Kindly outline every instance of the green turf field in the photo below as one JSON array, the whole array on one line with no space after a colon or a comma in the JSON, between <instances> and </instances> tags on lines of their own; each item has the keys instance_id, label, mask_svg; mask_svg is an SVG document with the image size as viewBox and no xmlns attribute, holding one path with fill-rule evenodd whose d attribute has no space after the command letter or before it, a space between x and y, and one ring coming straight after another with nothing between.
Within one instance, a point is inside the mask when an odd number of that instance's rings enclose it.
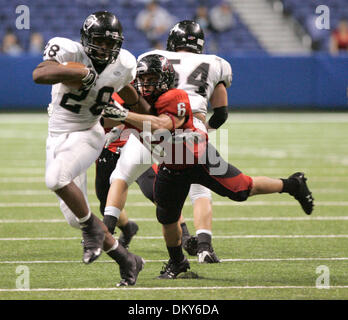
<instances>
[{"instance_id":1,"label":"green turf field","mask_svg":"<svg viewBox=\"0 0 348 320\"><path fill-rule=\"evenodd\" d=\"M120 280L118 267L105 253L92 265L84 265L81 261L82 253L80 232L68 226L59 210L56 197L44 185L45 143L47 128L47 116L43 114L0 114L0 299L118 299L122 300L201 299L348 299L348 113L245 113L231 113L228 122L222 127L228 135L228 146L217 141L218 148L228 155L228 160L248 175L264 175L272 177L286 177L297 171L303 170L306 174L315 199L316 206L312 216L306 216L296 201L290 196L281 194L256 196L241 204L214 195L213 246L222 263L211 265L199 265L195 257L190 257L191 269L199 275L198 279L159 280L155 278L168 258L160 227L155 218L155 208L140 192L136 184L131 187L126 208L130 218L135 219L141 228L131 244L131 251L143 257L147 262L138 279L137 286L130 288L116 288L115 284ZM94 171L93 165L89 171L89 199L94 212L98 214L98 203L93 189ZM192 208L188 201L183 211L190 230L193 233ZM20 279L28 272L29 290L20 289L25 283Z\"/></svg>"}]
</instances>

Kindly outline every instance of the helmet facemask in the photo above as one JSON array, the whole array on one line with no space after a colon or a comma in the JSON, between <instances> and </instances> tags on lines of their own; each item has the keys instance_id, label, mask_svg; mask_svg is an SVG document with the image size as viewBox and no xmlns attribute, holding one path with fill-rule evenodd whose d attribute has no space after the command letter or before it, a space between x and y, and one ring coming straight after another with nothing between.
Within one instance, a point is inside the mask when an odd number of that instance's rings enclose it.
<instances>
[{"instance_id":1,"label":"helmet facemask","mask_svg":"<svg viewBox=\"0 0 348 320\"><path fill-rule=\"evenodd\" d=\"M92 33L90 36L86 36L82 44L83 44L86 54L94 61L99 64L106 64L114 62L116 60L121 48L123 40L123 37L111 36L106 36L105 34L97 33ZM103 42L107 43L106 48L99 44Z\"/></svg>"},{"instance_id":2,"label":"helmet facemask","mask_svg":"<svg viewBox=\"0 0 348 320\"><path fill-rule=\"evenodd\" d=\"M137 70L137 74L134 85L140 94L150 103L152 103L157 100L159 96L174 87L174 79L175 75L174 70L172 66L167 59L159 55L150 55L145 57L140 61L138 63ZM151 92L147 89L152 86L154 88Z\"/></svg>"}]
</instances>

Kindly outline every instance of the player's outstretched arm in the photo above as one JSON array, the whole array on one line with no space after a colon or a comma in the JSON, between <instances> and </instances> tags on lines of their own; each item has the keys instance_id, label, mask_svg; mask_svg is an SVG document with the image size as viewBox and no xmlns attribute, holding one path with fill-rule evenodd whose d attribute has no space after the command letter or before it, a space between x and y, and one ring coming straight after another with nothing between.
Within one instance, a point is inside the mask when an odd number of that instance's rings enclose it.
<instances>
[{"instance_id":1,"label":"player's outstretched arm","mask_svg":"<svg viewBox=\"0 0 348 320\"><path fill-rule=\"evenodd\" d=\"M170 131L176 128L180 128L185 122L185 117L177 117L172 115L170 116L166 114L162 114L158 116L147 115L143 115L131 112L129 112L127 117L124 121L138 128L139 129L143 129L143 123L146 122L150 123L152 132L158 130L168 130Z\"/></svg>"},{"instance_id":2,"label":"player's outstretched arm","mask_svg":"<svg viewBox=\"0 0 348 320\"><path fill-rule=\"evenodd\" d=\"M62 67L62 65L56 61L52 60L47 60L42 62L34 69L33 74L33 79L35 83L40 84L50 84L50 85L66 81L76 81L84 79L88 75L89 71L87 68L74 68Z\"/></svg>"},{"instance_id":3,"label":"player's outstretched arm","mask_svg":"<svg viewBox=\"0 0 348 320\"><path fill-rule=\"evenodd\" d=\"M118 92L119 95L124 101L123 107L124 106L134 112L142 114L154 114L153 108L149 105L143 97L138 94L136 90L133 86L129 84L123 88Z\"/></svg>"},{"instance_id":4,"label":"player's outstretched arm","mask_svg":"<svg viewBox=\"0 0 348 320\"><path fill-rule=\"evenodd\" d=\"M110 105L105 107L102 114L104 118L108 118L117 121L123 121L130 124L139 129L143 131L144 123L145 122L149 123L152 132L158 130L171 130L179 128L183 125L185 121L185 117L179 117L169 114L162 114L158 116L141 114L133 112L131 112L125 108L115 101L114 105Z\"/></svg>"}]
</instances>

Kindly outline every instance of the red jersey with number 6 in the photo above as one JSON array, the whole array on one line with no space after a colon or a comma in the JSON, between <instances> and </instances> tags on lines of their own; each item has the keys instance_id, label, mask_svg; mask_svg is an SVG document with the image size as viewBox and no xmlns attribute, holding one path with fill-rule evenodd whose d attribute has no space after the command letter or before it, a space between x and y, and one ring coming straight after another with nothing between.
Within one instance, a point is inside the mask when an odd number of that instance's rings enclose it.
<instances>
[{"instance_id":1,"label":"red jersey with number 6","mask_svg":"<svg viewBox=\"0 0 348 320\"><path fill-rule=\"evenodd\" d=\"M162 151L164 148L164 157L162 153L162 162L165 163L166 167L174 169L184 169L191 165L199 163L199 160L205 152L208 137L206 133L194 127L193 122L193 116L188 95L185 90L177 89L170 89L158 98L154 106L157 112L157 115L165 114L171 118L173 123L173 129L167 134L168 136L163 135L163 130L158 133L155 132L153 136L157 144L161 144L157 151ZM175 121L174 117L185 118L184 124L179 128L175 128Z\"/></svg>"}]
</instances>

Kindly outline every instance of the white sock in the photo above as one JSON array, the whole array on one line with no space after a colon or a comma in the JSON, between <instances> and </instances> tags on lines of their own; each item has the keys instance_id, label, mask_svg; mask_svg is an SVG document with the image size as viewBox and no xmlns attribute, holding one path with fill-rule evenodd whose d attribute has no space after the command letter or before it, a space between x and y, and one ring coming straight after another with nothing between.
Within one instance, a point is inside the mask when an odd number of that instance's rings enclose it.
<instances>
[{"instance_id":1,"label":"white sock","mask_svg":"<svg viewBox=\"0 0 348 320\"><path fill-rule=\"evenodd\" d=\"M114 244L111 248L104 252L109 253L111 251L115 250L116 248L117 250L118 244L118 240L115 239L115 243Z\"/></svg>"},{"instance_id":2,"label":"white sock","mask_svg":"<svg viewBox=\"0 0 348 320\"><path fill-rule=\"evenodd\" d=\"M211 237L212 235L212 231L205 229L200 229L196 231L196 235L200 234L201 233L205 233L210 235Z\"/></svg>"},{"instance_id":3,"label":"white sock","mask_svg":"<svg viewBox=\"0 0 348 320\"><path fill-rule=\"evenodd\" d=\"M119 219L121 211L119 208L112 206L106 206L104 210L104 216L107 215L113 216L114 217L118 219Z\"/></svg>"},{"instance_id":4,"label":"white sock","mask_svg":"<svg viewBox=\"0 0 348 320\"><path fill-rule=\"evenodd\" d=\"M88 214L86 214L88 215L84 217L79 219L80 218L75 218L77 219L79 223L84 223L85 222L90 218L92 213L91 212L90 210Z\"/></svg>"}]
</instances>

